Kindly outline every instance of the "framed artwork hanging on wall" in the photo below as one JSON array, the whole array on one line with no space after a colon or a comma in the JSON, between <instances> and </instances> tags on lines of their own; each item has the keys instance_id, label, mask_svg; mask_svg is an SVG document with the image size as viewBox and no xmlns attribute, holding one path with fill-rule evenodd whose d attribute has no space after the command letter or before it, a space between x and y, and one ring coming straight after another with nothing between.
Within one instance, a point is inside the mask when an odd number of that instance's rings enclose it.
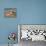
<instances>
[{"instance_id":1,"label":"framed artwork hanging on wall","mask_svg":"<svg viewBox=\"0 0 46 46\"><path fill-rule=\"evenodd\" d=\"M4 8L4 16L7 17L15 18L16 16L16 8Z\"/></svg>"}]
</instances>

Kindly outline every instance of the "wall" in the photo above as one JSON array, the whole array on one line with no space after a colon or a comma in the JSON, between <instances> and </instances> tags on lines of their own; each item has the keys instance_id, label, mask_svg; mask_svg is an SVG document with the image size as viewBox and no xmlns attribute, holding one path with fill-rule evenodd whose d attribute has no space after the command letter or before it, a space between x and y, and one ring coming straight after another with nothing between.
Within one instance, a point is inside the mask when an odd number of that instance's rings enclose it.
<instances>
[{"instance_id":1,"label":"wall","mask_svg":"<svg viewBox=\"0 0 46 46\"><path fill-rule=\"evenodd\" d=\"M21 5L22 9L22 11L21 9L22 13L20 23L23 24L46 24L46 0L26 0L22 1L22 7Z\"/></svg>"},{"instance_id":2,"label":"wall","mask_svg":"<svg viewBox=\"0 0 46 46\"><path fill-rule=\"evenodd\" d=\"M16 18L6 18L4 17L4 8L17 8L17 11L19 11L17 7L18 7L18 4L17 3L18 3L17 1L14 2L14 1L11 0L5 0L3 1L3 0L0 1L2 3L0 3L0 44L5 44L5 43L8 43L8 35L10 32L16 32L16 35L18 31L17 31L17 25L20 22L18 20L19 20L19 15L18 14ZM17 12L18 13L18 12ZM17 41L16 42L17 42Z\"/></svg>"},{"instance_id":3,"label":"wall","mask_svg":"<svg viewBox=\"0 0 46 46\"><path fill-rule=\"evenodd\" d=\"M11 32L17 32L17 24L46 24L46 0L0 0L0 26L1 24L0 29L0 44L3 43L8 43L8 41L7 37L10 31ZM4 8L12 8L10 7L15 8L17 8L17 17L15 18L5 18L4 15Z\"/></svg>"}]
</instances>

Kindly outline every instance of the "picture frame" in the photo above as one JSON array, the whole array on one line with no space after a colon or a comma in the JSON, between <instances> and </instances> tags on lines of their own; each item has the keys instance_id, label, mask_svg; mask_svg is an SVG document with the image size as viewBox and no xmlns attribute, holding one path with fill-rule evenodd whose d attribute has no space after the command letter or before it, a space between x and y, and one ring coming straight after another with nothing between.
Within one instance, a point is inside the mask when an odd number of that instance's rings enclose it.
<instances>
[{"instance_id":1,"label":"picture frame","mask_svg":"<svg viewBox=\"0 0 46 46\"><path fill-rule=\"evenodd\" d=\"M16 8L4 8L4 17L12 18L16 18Z\"/></svg>"}]
</instances>

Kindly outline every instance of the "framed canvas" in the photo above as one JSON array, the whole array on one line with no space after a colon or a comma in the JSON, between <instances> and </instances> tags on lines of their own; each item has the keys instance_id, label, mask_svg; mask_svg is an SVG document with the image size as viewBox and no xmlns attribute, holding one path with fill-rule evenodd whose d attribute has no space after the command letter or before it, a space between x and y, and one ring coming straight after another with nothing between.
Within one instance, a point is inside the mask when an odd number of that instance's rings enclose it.
<instances>
[{"instance_id":1,"label":"framed canvas","mask_svg":"<svg viewBox=\"0 0 46 46\"><path fill-rule=\"evenodd\" d=\"M15 18L16 16L16 8L4 8L4 16L7 17Z\"/></svg>"}]
</instances>

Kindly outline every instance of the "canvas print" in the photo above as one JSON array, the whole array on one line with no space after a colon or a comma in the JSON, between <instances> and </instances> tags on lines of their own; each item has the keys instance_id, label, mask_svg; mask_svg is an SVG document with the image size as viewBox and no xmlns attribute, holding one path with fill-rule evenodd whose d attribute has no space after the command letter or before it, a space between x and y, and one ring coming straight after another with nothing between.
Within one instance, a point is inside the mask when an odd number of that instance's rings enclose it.
<instances>
[{"instance_id":1,"label":"canvas print","mask_svg":"<svg viewBox=\"0 0 46 46\"><path fill-rule=\"evenodd\" d=\"M16 8L5 8L4 11L4 16L7 17L16 17Z\"/></svg>"}]
</instances>

